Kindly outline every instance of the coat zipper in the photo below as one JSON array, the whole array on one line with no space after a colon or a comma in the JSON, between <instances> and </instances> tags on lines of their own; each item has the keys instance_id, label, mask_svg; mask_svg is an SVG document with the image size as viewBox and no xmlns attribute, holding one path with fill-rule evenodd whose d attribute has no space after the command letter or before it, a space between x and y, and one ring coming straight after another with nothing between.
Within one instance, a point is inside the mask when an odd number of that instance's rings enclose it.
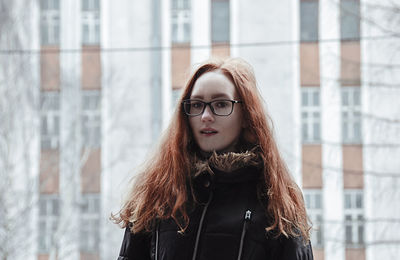
<instances>
[{"instance_id":1,"label":"coat zipper","mask_svg":"<svg viewBox=\"0 0 400 260\"><path fill-rule=\"evenodd\" d=\"M240 242L240 246L239 249L238 258L236 259L240 260L242 256L244 241L245 235L247 230L247 226L251 218L251 211L249 210L248 209L245 213L243 226L242 231Z\"/></svg>"},{"instance_id":2,"label":"coat zipper","mask_svg":"<svg viewBox=\"0 0 400 260\"><path fill-rule=\"evenodd\" d=\"M159 240L159 223L157 223L156 232L156 240L155 244L156 242L155 256L155 260L158 260L158 256Z\"/></svg>"},{"instance_id":3,"label":"coat zipper","mask_svg":"<svg viewBox=\"0 0 400 260\"><path fill-rule=\"evenodd\" d=\"M192 259L193 260L197 259L196 258L197 253L198 249L199 239L200 241L200 236L204 219L209 205L212 199L213 194L211 190L209 197L209 198L206 204L203 209L200 221L197 232L195 245L193 254Z\"/></svg>"}]
</instances>

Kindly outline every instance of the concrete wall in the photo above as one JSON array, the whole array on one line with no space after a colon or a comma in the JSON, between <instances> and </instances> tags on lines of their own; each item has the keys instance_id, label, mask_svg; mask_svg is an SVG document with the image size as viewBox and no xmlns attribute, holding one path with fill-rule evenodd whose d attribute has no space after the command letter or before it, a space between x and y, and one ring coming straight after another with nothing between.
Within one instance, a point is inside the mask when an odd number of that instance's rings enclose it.
<instances>
[{"instance_id":1,"label":"concrete wall","mask_svg":"<svg viewBox=\"0 0 400 260\"><path fill-rule=\"evenodd\" d=\"M35 1L28 2L20 0L1 2L2 14L0 18L0 47L1 51L0 56L0 192L0 259L35 259L37 251L36 247L38 215L37 207L38 199L38 191L40 150L40 126L38 117L40 72L39 55L34 52L21 52L21 50L39 50L38 27L38 5Z\"/></svg>"},{"instance_id":2,"label":"concrete wall","mask_svg":"<svg viewBox=\"0 0 400 260\"><path fill-rule=\"evenodd\" d=\"M342 161L341 132L341 105L340 82L340 40L328 41L326 39L340 39L340 27L339 23L340 11L337 4L328 0L319 1L319 11L320 67L321 101L321 121L322 125L321 130L322 147L323 183L323 200L324 230L324 260L345 260L345 250L343 220L344 222Z\"/></svg>"},{"instance_id":3,"label":"concrete wall","mask_svg":"<svg viewBox=\"0 0 400 260\"><path fill-rule=\"evenodd\" d=\"M123 231L108 220L111 212L117 213L120 208L122 200L126 194L128 186L128 182L134 175L138 165L142 162L152 142L151 135L152 122L151 89L151 51L133 51L135 47L151 46L152 16L151 1L137 1L120 0L111 2L102 0L101 17L101 26L102 30L101 45L104 49L127 48L127 51L111 51L103 53L102 58L103 73L102 78L103 93L102 106L102 179L101 183L102 195L102 228L101 255L102 259L114 259L118 254L122 241Z\"/></svg>"},{"instance_id":4,"label":"concrete wall","mask_svg":"<svg viewBox=\"0 0 400 260\"><path fill-rule=\"evenodd\" d=\"M236 26L231 33L232 40L231 55L241 57L247 60L254 68L260 91L264 99L267 110L273 121L276 138L281 152L287 164L297 183L301 186L300 161L301 156L300 143L299 104L300 96L299 80L298 45L291 43L298 41L298 26L293 25L297 23L298 11L298 1L287 0L281 1L277 4L271 1L253 1L250 5L248 1L238 0L232 0L231 5L232 27ZM247 43L271 43L257 46L253 45L248 47L239 45Z\"/></svg>"},{"instance_id":5,"label":"concrete wall","mask_svg":"<svg viewBox=\"0 0 400 260\"><path fill-rule=\"evenodd\" d=\"M399 32L399 19L393 19L395 14L384 9L375 8L370 5L386 6L391 7L394 3L390 1L362 0L362 13L366 18L376 22L376 25L365 20L362 24L362 37L366 37L361 42L362 63L363 113L363 128L365 144L363 148L365 176L365 212L367 221L366 230L366 259L396 259L400 253L400 247L398 243L400 236L398 231L400 227L399 219L400 213L400 159L400 120L400 66L400 43L398 37L386 37L392 32ZM372 40L367 37L379 37Z\"/></svg>"}]
</instances>

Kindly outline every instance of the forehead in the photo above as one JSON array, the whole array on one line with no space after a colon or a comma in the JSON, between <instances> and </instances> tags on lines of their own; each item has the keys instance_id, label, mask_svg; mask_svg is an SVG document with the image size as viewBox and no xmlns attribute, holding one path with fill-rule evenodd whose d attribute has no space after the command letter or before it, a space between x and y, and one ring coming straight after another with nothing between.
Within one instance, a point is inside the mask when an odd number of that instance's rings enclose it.
<instances>
[{"instance_id":1,"label":"forehead","mask_svg":"<svg viewBox=\"0 0 400 260\"><path fill-rule=\"evenodd\" d=\"M208 72L200 76L196 81L193 87L191 94L191 98L198 98L209 99L221 97L224 97L232 99L236 97L236 90L235 86L229 78L220 71L211 71L213 72Z\"/></svg>"}]
</instances>

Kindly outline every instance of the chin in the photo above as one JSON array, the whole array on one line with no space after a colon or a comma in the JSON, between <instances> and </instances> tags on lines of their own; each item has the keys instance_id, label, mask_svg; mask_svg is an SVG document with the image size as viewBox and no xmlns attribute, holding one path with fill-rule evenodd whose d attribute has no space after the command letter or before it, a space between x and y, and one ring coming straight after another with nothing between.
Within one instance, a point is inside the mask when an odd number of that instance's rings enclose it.
<instances>
[{"instance_id":1,"label":"chin","mask_svg":"<svg viewBox=\"0 0 400 260\"><path fill-rule=\"evenodd\" d=\"M217 149L213 148L209 148L203 147L205 148L200 147L201 151L203 152L210 153L215 151L219 151Z\"/></svg>"},{"instance_id":2,"label":"chin","mask_svg":"<svg viewBox=\"0 0 400 260\"><path fill-rule=\"evenodd\" d=\"M214 152L221 153L233 152L236 150L232 147L202 147L204 148L200 147L200 149L203 151L201 152L210 153Z\"/></svg>"}]
</instances>

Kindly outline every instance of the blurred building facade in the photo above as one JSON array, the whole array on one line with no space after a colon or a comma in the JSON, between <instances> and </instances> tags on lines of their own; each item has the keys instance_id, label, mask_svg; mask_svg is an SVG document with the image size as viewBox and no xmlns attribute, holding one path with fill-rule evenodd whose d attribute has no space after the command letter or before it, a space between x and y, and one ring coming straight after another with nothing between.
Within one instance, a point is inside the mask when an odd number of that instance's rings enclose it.
<instances>
[{"instance_id":1,"label":"blurred building facade","mask_svg":"<svg viewBox=\"0 0 400 260\"><path fill-rule=\"evenodd\" d=\"M15 154L29 158L29 166L2 173L18 176L27 171L33 184L28 193L30 207L27 213L32 240L27 251L9 249L7 255L19 259L116 259L124 232L109 220L111 212L117 213L129 187L128 183L165 128L192 68L209 57L242 57L254 67L259 88L272 119L279 147L295 180L303 190L309 215L313 223L312 240L315 260L394 259L400 252L400 190L400 50L399 37L400 19L394 8L400 8L388 0L283 0L278 3L271 1L217 0L153 0L149 1L53 0L31 1L25 9L23 0L10 4L10 21L20 21L9 25L6 40L1 41L2 64L18 70L27 60L31 69L12 77L4 71L0 75L12 92L16 77L23 79L21 90L27 85L35 104L22 114L28 118L25 125L12 125ZM29 137L15 130L23 127L33 132ZM16 191L24 190L28 183L23 187L13 186Z\"/></svg>"}]
</instances>

